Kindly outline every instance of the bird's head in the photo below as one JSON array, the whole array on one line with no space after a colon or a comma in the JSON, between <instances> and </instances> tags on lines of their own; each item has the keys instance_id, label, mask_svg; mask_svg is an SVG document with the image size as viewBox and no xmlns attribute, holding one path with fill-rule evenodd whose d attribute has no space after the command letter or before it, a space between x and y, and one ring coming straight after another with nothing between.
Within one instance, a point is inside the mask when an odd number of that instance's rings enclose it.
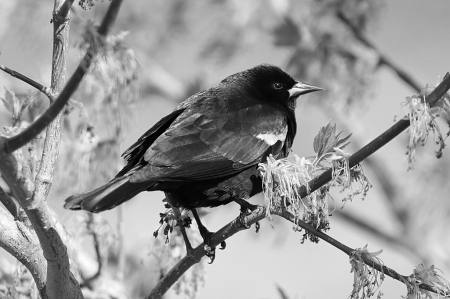
<instances>
[{"instance_id":1,"label":"bird's head","mask_svg":"<svg viewBox=\"0 0 450 299\"><path fill-rule=\"evenodd\" d=\"M296 99L301 95L321 90L324 89L298 81L294 79L280 68L279 67L267 64L261 64L249 70L252 73L259 85L259 89L272 101L280 102L289 106L290 107L295 106Z\"/></svg>"},{"instance_id":2,"label":"bird's head","mask_svg":"<svg viewBox=\"0 0 450 299\"><path fill-rule=\"evenodd\" d=\"M226 83L231 81L235 84L243 85L253 93L257 93L261 95L261 99L278 102L291 108L295 108L296 99L301 95L316 91L322 90L324 89L301 82L294 79L280 68L276 66L267 64L262 64L229 77L222 82Z\"/></svg>"}]
</instances>

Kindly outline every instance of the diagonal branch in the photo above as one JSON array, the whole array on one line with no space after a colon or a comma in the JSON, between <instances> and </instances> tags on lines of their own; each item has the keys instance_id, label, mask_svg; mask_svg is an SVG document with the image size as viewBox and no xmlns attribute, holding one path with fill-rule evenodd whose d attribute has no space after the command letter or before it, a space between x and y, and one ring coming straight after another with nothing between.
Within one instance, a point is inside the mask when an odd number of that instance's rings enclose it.
<instances>
[{"instance_id":1,"label":"diagonal branch","mask_svg":"<svg viewBox=\"0 0 450 299\"><path fill-rule=\"evenodd\" d=\"M45 288L47 267L46 268L46 263L36 235L25 226L22 222L14 220L11 215L4 210L0 208L0 225L2 232L0 235L0 246L8 252L24 265L25 265L30 272L39 290Z\"/></svg>"},{"instance_id":2,"label":"diagonal branch","mask_svg":"<svg viewBox=\"0 0 450 299\"><path fill-rule=\"evenodd\" d=\"M413 78L405 70L398 66L388 57L381 52L369 39L365 37L357 27L353 25L351 21L341 12L341 11L337 13L337 17L351 30L355 38L357 38L361 43L375 51L378 55L378 60L379 58L378 64L387 66L395 72L399 78L400 78L406 83L412 87L416 92L420 92L422 86Z\"/></svg>"},{"instance_id":3,"label":"diagonal branch","mask_svg":"<svg viewBox=\"0 0 450 299\"><path fill-rule=\"evenodd\" d=\"M0 152L3 152L9 154L23 146L29 142L50 124L64 107L72 95L78 87L81 81L88 70L94 58L97 49L93 48L88 50L78 67L54 103L47 109L45 113L26 129L19 134L8 139L4 143L0 148ZM99 35L104 36L106 35L114 22L115 22L122 0L111 1L109 9L98 31Z\"/></svg>"},{"instance_id":4,"label":"diagonal branch","mask_svg":"<svg viewBox=\"0 0 450 299\"><path fill-rule=\"evenodd\" d=\"M349 164L350 168L358 164L375 152L385 145L410 126L410 122L409 119L401 119L387 130L358 151L349 157ZM450 75L447 73L443 80L426 98L426 100L431 107L435 105L439 99L441 99L450 88ZM313 192L330 181L332 177L332 171L329 169L316 178L313 179L308 183L310 192ZM303 199L308 193L306 186L302 186L299 190L299 194Z\"/></svg>"},{"instance_id":5,"label":"diagonal branch","mask_svg":"<svg viewBox=\"0 0 450 299\"><path fill-rule=\"evenodd\" d=\"M145 299L152 299L161 298L174 283L192 266L206 254L203 243L193 250L190 255L183 258L161 279L151 292ZM393 139L410 125L409 119L402 119L378 137L350 157L350 168L359 163ZM249 226L265 218L266 210L264 207L259 207L250 214L246 216L244 221L237 219L234 220L215 233L211 238L211 247L219 246L220 243L238 232L247 229L240 223L245 223ZM349 255L354 251L354 250L332 238L300 220L292 218L291 214L286 214L286 211L271 211L271 213L281 216L305 229ZM446 75L443 80L426 98L427 102L432 106L450 89L450 76ZM364 261L367 265L376 269L402 282L406 281L404 277L393 270L383 265L377 264L368 256L362 255ZM330 181L332 172L330 169L308 183L310 192L313 192ZM299 189L299 193L302 198L309 194L305 185ZM428 285L420 285L420 288L433 292L437 292Z\"/></svg>"},{"instance_id":6,"label":"diagonal branch","mask_svg":"<svg viewBox=\"0 0 450 299\"><path fill-rule=\"evenodd\" d=\"M323 240L333 246L337 248L345 253L350 257L356 250L351 248L322 232L316 229L312 226L298 219L296 216L284 209L281 211L274 211L271 213L282 217L287 220L299 226ZM409 281L409 277L400 274L396 271L376 261L368 254L362 254L361 257L365 264L390 277L403 283ZM442 294L437 290L433 289L430 285L424 284L420 284L419 288L435 293L446 296Z\"/></svg>"},{"instance_id":7,"label":"diagonal branch","mask_svg":"<svg viewBox=\"0 0 450 299\"><path fill-rule=\"evenodd\" d=\"M188 255L183 258L165 275L144 299L160 299L176 281L191 267L198 261L207 254L204 248L203 243L198 246ZM266 216L266 207L259 206L250 214L245 216L244 220L237 218L223 227L211 237L211 247L217 247L219 244L235 234L246 229L257 222L263 220ZM284 209L278 210L273 209L271 214L280 216L293 223L314 234L326 242L342 251L348 255L354 254L355 250L338 241L297 218L292 214ZM400 274L394 270L373 260L370 255L362 254L361 257L365 264L403 283L409 278ZM436 293L437 291L427 284L422 284L418 287ZM242 223L246 223L247 227L243 227Z\"/></svg>"},{"instance_id":8,"label":"diagonal branch","mask_svg":"<svg viewBox=\"0 0 450 299\"><path fill-rule=\"evenodd\" d=\"M7 67L0 64L0 70L2 70L12 76L28 84L42 92L48 97L52 96L51 95L50 89L31 79L26 76Z\"/></svg>"},{"instance_id":9,"label":"diagonal branch","mask_svg":"<svg viewBox=\"0 0 450 299\"><path fill-rule=\"evenodd\" d=\"M381 240L392 246L393 245L401 246L401 248L407 251L411 254L414 255L425 264L428 264L429 258L417 250L416 246L412 245L402 234L395 236L391 235L381 230L377 227L368 223L368 222L363 219L343 210L339 210L333 215L352 224L359 229L369 233Z\"/></svg>"}]
</instances>

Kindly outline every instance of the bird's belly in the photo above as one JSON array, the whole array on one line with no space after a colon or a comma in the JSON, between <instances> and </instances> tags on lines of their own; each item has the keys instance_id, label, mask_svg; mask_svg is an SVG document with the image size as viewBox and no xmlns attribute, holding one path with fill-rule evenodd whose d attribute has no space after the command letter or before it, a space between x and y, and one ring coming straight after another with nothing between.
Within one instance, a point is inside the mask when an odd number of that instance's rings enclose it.
<instances>
[{"instance_id":1,"label":"bird's belly","mask_svg":"<svg viewBox=\"0 0 450 299\"><path fill-rule=\"evenodd\" d=\"M165 190L166 194L172 205L190 209L202 207L214 207L227 204L236 199L247 199L252 196L261 192L262 192L262 183L256 166L255 166L231 177L205 181L196 181L182 184L175 189L170 190Z\"/></svg>"}]
</instances>

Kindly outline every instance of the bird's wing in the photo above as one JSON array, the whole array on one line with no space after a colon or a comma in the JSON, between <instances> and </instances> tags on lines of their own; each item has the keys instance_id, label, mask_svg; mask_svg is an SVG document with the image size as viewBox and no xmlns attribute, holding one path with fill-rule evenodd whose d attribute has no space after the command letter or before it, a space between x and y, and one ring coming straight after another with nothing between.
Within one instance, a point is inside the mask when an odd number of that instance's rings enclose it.
<instances>
[{"instance_id":1,"label":"bird's wing","mask_svg":"<svg viewBox=\"0 0 450 299\"><path fill-rule=\"evenodd\" d=\"M127 173L140 163L143 156L148 148L163 132L169 128L172 123L185 109L178 109L163 118L145 133L133 144L121 155L129 162L125 166L115 177L121 177Z\"/></svg>"},{"instance_id":2,"label":"bird's wing","mask_svg":"<svg viewBox=\"0 0 450 299\"><path fill-rule=\"evenodd\" d=\"M251 103L234 105L219 101L212 101L191 106L177 118L167 130L157 138L153 144L146 151L144 159L147 164L141 169L135 172L131 178L131 182L142 182L152 180L174 181L179 180L207 180L236 174L245 169L261 162L265 156L271 153L275 155L280 152L285 140L288 129L286 118L283 112L274 106L264 103Z\"/></svg>"}]
</instances>

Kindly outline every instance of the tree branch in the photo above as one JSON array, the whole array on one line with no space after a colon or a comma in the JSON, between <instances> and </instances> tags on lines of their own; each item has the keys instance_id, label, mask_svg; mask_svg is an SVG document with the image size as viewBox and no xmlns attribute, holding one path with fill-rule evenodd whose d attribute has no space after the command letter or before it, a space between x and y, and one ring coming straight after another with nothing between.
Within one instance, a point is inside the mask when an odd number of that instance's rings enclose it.
<instances>
[{"instance_id":1,"label":"tree branch","mask_svg":"<svg viewBox=\"0 0 450 299\"><path fill-rule=\"evenodd\" d=\"M71 6L72 7L74 0L65 0L63 4L60 6L59 10L55 9L56 12L57 10L58 17L65 19L69 14ZM55 3L56 5L56 2Z\"/></svg>"},{"instance_id":2,"label":"tree branch","mask_svg":"<svg viewBox=\"0 0 450 299\"><path fill-rule=\"evenodd\" d=\"M36 235L27 228L24 224L19 221L14 221L11 215L4 210L0 208L0 227L2 231L0 235L0 246L8 252L28 268L36 284L39 292L43 298L47 298L45 291L47 267L45 260Z\"/></svg>"},{"instance_id":3,"label":"tree branch","mask_svg":"<svg viewBox=\"0 0 450 299\"><path fill-rule=\"evenodd\" d=\"M371 234L377 238L383 241L392 246L393 245L401 246L401 248L416 256L420 260L425 264L428 264L429 258L417 250L416 246L413 245L413 242L408 241L408 239L402 234L395 236L393 236L381 230L377 227L368 223L368 222L350 213L343 210L339 210L332 215L334 216L348 222L358 229L362 230Z\"/></svg>"},{"instance_id":4,"label":"tree branch","mask_svg":"<svg viewBox=\"0 0 450 299\"><path fill-rule=\"evenodd\" d=\"M174 283L192 266L205 255L204 247L203 243L194 249L190 256L187 256L182 259L162 278L146 298L149 299L161 298ZM350 157L350 168L359 163L393 139L410 125L409 119L402 119L378 137ZM241 220L235 219L214 234L211 238L211 247L217 246L223 241L240 231L247 229L241 225ZM336 247L347 254L351 254L354 250L299 220L295 220L296 224L318 236L320 238ZM308 183L310 192L308 192L306 186L302 186L299 191L302 198L329 182L331 179L331 169L330 169ZM432 106L450 89L450 76L446 75L443 80L426 98L427 102ZM405 277L399 274L393 270L382 265L377 264L369 257L363 255L363 259L366 264L404 283ZM249 215L245 217L245 223L249 226L265 218L266 212L264 207L259 207ZM284 211L271 211L271 213L281 216L292 222L294 219ZM436 292L429 285L421 285L420 287L429 291Z\"/></svg>"},{"instance_id":5,"label":"tree branch","mask_svg":"<svg viewBox=\"0 0 450 299\"><path fill-rule=\"evenodd\" d=\"M75 91L89 68L95 55L96 48L88 49L84 57L76 70L58 97L54 102L47 110L44 114L26 129L19 134L7 139L2 145L0 142L0 152L7 154L9 154L23 146L35 137L53 121L69 100L71 96ZM98 31L101 36L105 36L116 19L122 0L113 0L111 3L106 15Z\"/></svg>"},{"instance_id":6,"label":"tree branch","mask_svg":"<svg viewBox=\"0 0 450 299\"><path fill-rule=\"evenodd\" d=\"M28 84L42 92L49 97L50 97L51 94L50 89L31 79L20 73L8 68L9 67L4 66L0 64L0 70L2 70L12 76Z\"/></svg>"},{"instance_id":7,"label":"tree branch","mask_svg":"<svg viewBox=\"0 0 450 299\"><path fill-rule=\"evenodd\" d=\"M420 92L422 86L413 78L405 70L398 66L388 57L380 52L377 48L369 39L365 37L357 27L353 25L351 21L340 11L337 14L338 19L342 21L352 32L355 38L365 45L370 48L378 54L379 60L379 65L384 65L388 67L394 71L397 75L400 78L406 83L412 87L415 91Z\"/></svg>"},{"instance_id":8,"label":"tree branch","mask_svg":"<svg viewBox=\"0 0 450 299\"><path fill-rule=\"evenodd\" d=\"M86 73L96 53L95 47L91 47L85 55L79 66L56 100L40 118L21 133L8 139L0 136L0 170L5 180L10 187L15 197L24 209L37 235L47 263L43 262L47 266L45 288L41 290L41 296L51 298L82 298L83 296L76 280L70 271L70 267L66 248L59 235L47 206L44 201L49 191L55 165L47 165L56 163L56 158L58 150L60 129L59 125L60 119L56 119L53 126L48 127L47 134L48 143L44 147L42 162L36 182L36 188L21 160L19 152L14 152L30 141L58 116ZM54 17L55 29L54 56L54 65L60 65L59 69L53 69L52 76L52 88L58 90L64 83L65 64L63 56L64 40L63 36L68 29L68 15L57 14L61 1L55 1L55 12ZM122 0L113 0L106 15L101 27L101 35L105 36L115 19Z\"/></svg>"},{"instance_id":9,"label":"tree branch","mask_svg":"<svg viewBox=\"0 0 450 299\"><path fill-rule=\"evenodd\" d=\"M375 152L385 145L410 126L410 120L405 118L400 120L387 130L358 151L349 157L349 164L350 168L358 164ZM430 107L434 106L439 99L450 89L450 75L447 73L442 82L426 97L426 101L429 103ZM310 192L313 192L330 181L332 177L332 170L329 169L316 178L313 179L308 183ZM308 193L306 186L302 186L299 190L299 194L303 199Z\"/></svg>"},{"instance_id":10,"label":"tree branch","mask_svg":"<svg viewBox=\"0 0 450 299\"><path fill-rule=\"evenodd\" d=\"M206 255L203 242L193 250L189 256L187 255L183 258L165 275L144 299L160 299L174 283L191 267L198 261ZM252 225L266 217L266 207L259 206L250 214L245 216L244 220L237 218L223 227L211 236L211 246L215 247L230 237L239 232L245 230ZM284 209L272 209L271 214L280 216L291 222L312 233L328 243L349 255L353 254L355 250L343 244L324 233L315 229L314 227L298 219L292 214ZM373 260L370 255L362 254L362 258L365 264L403 283L408 280L408 277L401 275L394 270L379 263ZM425 290L436 293L437 291L430 286L422 283L419 287ZM247 227L243 226L242 223L246 223Z\"/></svg>"},{"instance_id":11,"label":"tree branch","mask_svg":"<svg viewBox=\"0 0 450 299\"><path fill-rule=\"evenodd\" d=\"M16 221L18 217L18 209L15 203L9 195L0 187L0 201L8 210L14 218Z\"/></svg>"},{"instance_id":12,"label":"tree branch","mask_svg":"<svg viewBox=\"0 0 450 299\"><path fill-rule=\"evenodd\" d=\"M174 283L191 267L199 261L206 255L206 251L204 249L204 244L202 243L193 250L189 255L183 258L165 275L145 298L146 299L160 299ZM223 227L211 236L210 243L211 247L217 247L219 244L240 231L248 229L243 225L239 217L234 220ZM266 214L266 208L259 206L253 212L245 217L245 223L249 226L265 218Z\"/></svg>"},{"instance_id":13,"label":"tree branch","mask_svg":"<svg viewBox=\"0 0 450 299\"><path fill-rule=\"evenodd\" d=\"M291 213L284 209L280 211L273 211L272 214L278 215L291 222L301 227L311 233L312 233L321 239L342 251L349 256L353 254L355 250L338 241L324 233L315 229L315 228L308 224L300 220L295 216ZM362 259L365 264L390 277L403 283L409 281L409 277L400 274L394 270L376 261L372 258L370 254L362 253L361 256ZM426 284L420 284L419 288L438 294L443 295L439 291L434 289L430 286Z\"/></svg>"}]
</instances>

